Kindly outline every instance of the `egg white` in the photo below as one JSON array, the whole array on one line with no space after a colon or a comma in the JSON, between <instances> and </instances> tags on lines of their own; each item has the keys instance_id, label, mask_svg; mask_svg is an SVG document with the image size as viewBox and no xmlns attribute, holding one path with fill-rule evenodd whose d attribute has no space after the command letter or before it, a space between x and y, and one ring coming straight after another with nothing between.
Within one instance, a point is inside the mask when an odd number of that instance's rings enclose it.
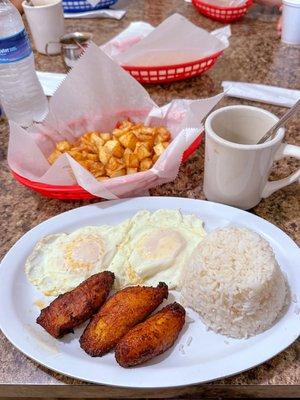
<instances>
[{"instance_id":1,"label":"egg white","mask_svg":"<svg viewBox=\"0 0 300 400\"><path fill-rule=\"evenodd\" d=\"M118 251L110 265L110 270L116 273L117 281L117 286L122 287L134 284L156 285L161 281L165 282L171 289L180 288L180 284L182 279L182 272L188 261L193 251L204 237L205 233L202 221L194 215L182 215L180 211L168 209L161 209L153 213L146 211L139 211L130 221L130 228L127 233L125 239L121 244Z\"/></svg>"},{"instance_id":2,"label":"egg white","mask_svg":"<svg viewBox=\"0 0 300 400\"><path fill-rule=\"evenodd\" d=\"M126 221L117 226L88 226L77 230L70 234L64 233L49 235L40 240L27 260L25 266L25 272L30 282L39 290L48 296L55 296L73 289L86 279L92 275L107 269L118 250L118 247L123 240L129 227L129 221Z\"/></svg>"}]
</instances>

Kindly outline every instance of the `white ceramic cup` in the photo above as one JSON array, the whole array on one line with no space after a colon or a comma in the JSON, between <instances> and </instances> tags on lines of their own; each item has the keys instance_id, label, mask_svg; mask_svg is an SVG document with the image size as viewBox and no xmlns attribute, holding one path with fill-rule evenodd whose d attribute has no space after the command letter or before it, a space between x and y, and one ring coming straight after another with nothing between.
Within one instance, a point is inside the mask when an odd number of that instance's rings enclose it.
<instances>
[{"instance_id":1,"label":"white ceramic cup","mask_svg":"<svg viewBox=\"0 0 300 400\"><path fill-rule=\"evenodd\" d=\"M268 178L273 161L278 160L286 156L291 156L300 159L300 147L282 143L284 135L284 129L280 128L273 139L259 145L256 144L266 131L279 120L275 115L265 110L255 107L239 105L221 108L210 114L205 123L205 159L204 182L204 193L207 199L213 201L237 207L243 209L250 209L259 203L261 199L269 196L274 192L300 179L300 169L285 179L269 182Z\"/></svg>"},{"instance_id":2,"label":"white ceramic cup","mask_svg":"<svg viewBox=\"0 0 300 400\"><path fill-rule=\"evenodd\" d=\"M281 38L283 42L288 44L295 45L300 45L300 0L283 0L282 21L282 31Z\"/></svg>"},{"instance_id":3,"label":"white ceramic cup","mask_svg":"<svg viewBox=\"0 0 300 400\"><path fill-rule=\"evenodd\" d=\"M35 47L37 51L43 54L46 54L46 45L50 42L55 42L48 46L48 54L54 55L60 53L60 46L58 43L60 38L65 32L63 9L61 0L44 0L47 4L36 6L31 6L25 1L22 3L24 10L32 35Z\"/></svg>"}]
</instances>

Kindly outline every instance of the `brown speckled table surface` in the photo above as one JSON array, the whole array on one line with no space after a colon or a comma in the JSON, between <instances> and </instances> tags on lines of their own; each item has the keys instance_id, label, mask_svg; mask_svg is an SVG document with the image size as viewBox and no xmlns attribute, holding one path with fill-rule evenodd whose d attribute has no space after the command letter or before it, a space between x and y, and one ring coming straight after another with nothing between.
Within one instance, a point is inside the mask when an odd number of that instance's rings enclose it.
<instances>
[{"instance_id":1,"label":"brown speckled table surface","mask_svg":"<svg viewBox=\"0 0 300 400\"><path fill-rule=\"evenodd\" d=\"M300 397L300 344L299 340L283 352L260 366L238 375L212 383L190 387L166 390L134 390L113 388L88 384L54 373L30 360L10 344L0 332L0 396L97 397L166 397L184 395L191 397L245 397L249 396L268 397ZM212 70L202 76L186 81L160 86L153 86L146 88L157 104L162 105L176 98L199 98L211 96L221 92L221 80L237 80L275 85L291 88L300 89L300 49L284 46L278 38L275 30L277 15L270 10L254 6L243 20L232 25L232 34L230 47ZM70 209L90 203L77 201L67 202L43 198L20 185L13 180L6 162L6 154L8 138L8 122L1 120L0 125L0 178L1 192L0 203L1 229L0 233L1 243L0 257L3 257L8 250L25 232L48 218ZM95 42L100 45L121 31L132 21L143 20L156 25L174 12L182 13L194 23L208 30L212 30L222 25L199 15L191 5L182 0L133 0L123 2L128 12L123 21L107 20L66 20L67 31L89 31L93 33ZM300 197L299 186L293 184L265 199L251 211L271 222L283 230L300 244ZM151 190L152 195L178 196L203 199L202 185L204 152L202 146L188 162L181 167L178 178L173 182ZM57 72L65 72L60 57L56 56L50 58L36 53L37 70ZM293 159L284 159L275 165L270 179L279 179L288 175L300 165ZM286 141L293 144L299 143L300 121L295 117L289 124L286 135ZM287 110L279 107L259 104L280 116ZM225 99L222 104L251 104L251 102L234 99Z\"/></svg>"}]
</instances>

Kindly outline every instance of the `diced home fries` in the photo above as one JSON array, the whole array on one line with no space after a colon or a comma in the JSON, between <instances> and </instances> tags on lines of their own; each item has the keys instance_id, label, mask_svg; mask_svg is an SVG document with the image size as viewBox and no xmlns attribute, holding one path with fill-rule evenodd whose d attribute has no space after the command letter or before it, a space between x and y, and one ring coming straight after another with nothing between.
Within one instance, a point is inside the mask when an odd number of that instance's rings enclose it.
<instances>
[{"instance_id":1,"label":"diced home fries","mask_svg":"<svg viewBox=\"0 0 300 400\"><path fill-rule=\"evenodd\" d=\"M170 131L163 127L150 127L143 124L135 124L129 120L125 120L116 127L112 133L88 132L82 136L73 144L65 140L56 144L56 148L48 158L49 163L52 165L61 154L67 153L85 168L89 171L99 180L103 180L114 177L126 175L148 170L150 169L170 143L171 139Z\"/></svg>"}]
</instances>

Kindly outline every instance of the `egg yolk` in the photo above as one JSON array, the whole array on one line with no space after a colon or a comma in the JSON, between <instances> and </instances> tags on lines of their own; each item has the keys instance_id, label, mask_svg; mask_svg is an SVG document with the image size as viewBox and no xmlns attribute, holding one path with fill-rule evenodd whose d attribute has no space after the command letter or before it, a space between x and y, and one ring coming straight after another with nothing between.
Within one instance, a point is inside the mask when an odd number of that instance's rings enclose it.
<instances>
[{"instance_id":1,"label":"egg yolk","mask_svg":"<svg viewBox=\"0 0 300 400\"><path fill-rule=\"evenodd\" d=\"M149 235L145 235L139 247L139 251L144 258L151 259L162 259L166 257L173 259L180 253L185 246L186 242L184 238L178 232L171 230L156 230Z\"/></svg>"},{"instance_id":2,"label":"egg yolk","mask_svg":"<svg viewBox=\"0 0 300 400\"><path fill-rule=\"evenodd\" d=\"M95 263L102 259L105 252L105 246L104 242L102 238L98 236L89 235L89 236L77 238L73 240L65 246L64 257L66 263L69 268L73 270L89 270L94 267Z\"/></svg>"}]
</instances>

